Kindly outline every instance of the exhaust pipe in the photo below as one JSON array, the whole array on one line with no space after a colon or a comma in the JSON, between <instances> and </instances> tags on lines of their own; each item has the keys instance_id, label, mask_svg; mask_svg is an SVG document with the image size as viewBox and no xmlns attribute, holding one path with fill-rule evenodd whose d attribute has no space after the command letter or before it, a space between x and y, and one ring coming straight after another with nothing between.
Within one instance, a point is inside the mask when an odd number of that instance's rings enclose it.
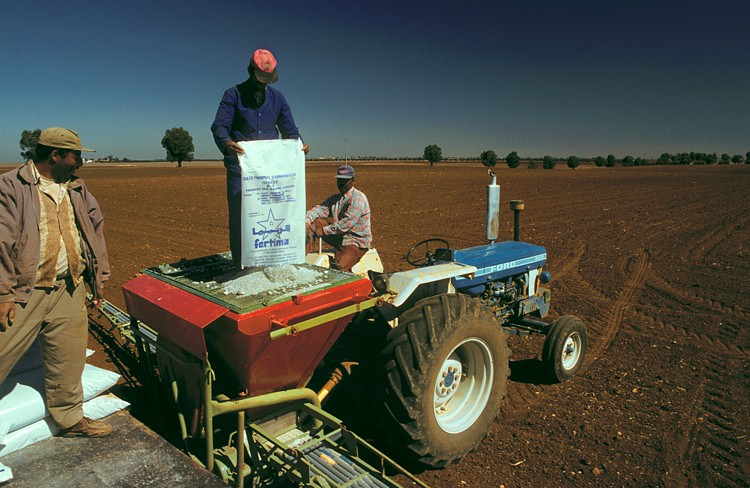
<instances>
[{"instance_id":1,"label":"exhaust pipe","mask_svg":"<svg viewBox=\"0 0 750 488\"><path fill-rule=\"evenodd\" d=\"M490 243L494 243L499 237L499 214L500 192L500 188L496 181L496 175L491 169L487 171L491 178L491 182L487 187L487 220L486 233L487 239Z\"/></svg>"},{"instance_id":2,"label":"exhaust pipe","mask_svg":"<svg viewBox=\"0 0 750 488\"><path fill-rule=\"evenodd\" d=\"M510 207L514 214L514 241L520 241L520 214L524 209L524 202L521 200L512 200L510 203Z\"/></svg>"}]
</instances>

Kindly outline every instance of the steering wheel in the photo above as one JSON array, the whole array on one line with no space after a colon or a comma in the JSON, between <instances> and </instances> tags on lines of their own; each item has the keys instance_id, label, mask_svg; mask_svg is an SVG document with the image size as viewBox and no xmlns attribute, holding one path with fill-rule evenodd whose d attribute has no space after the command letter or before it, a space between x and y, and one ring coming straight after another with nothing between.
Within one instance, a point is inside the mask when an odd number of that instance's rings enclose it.
<instances>
[{"instance_id":1,"label":"steering wheel","mask_svg":"<svg viewBox=\"0 0 750 488\"><path fill-rule=\"evenodd\" d=\"M410 265L420 267L431 263L435 255L433 251L440 248L445 249L450 249L450 245L446 240L439 238L428 238L413 245L406 254L405 258Z\"/></svg>"}]
</instances>

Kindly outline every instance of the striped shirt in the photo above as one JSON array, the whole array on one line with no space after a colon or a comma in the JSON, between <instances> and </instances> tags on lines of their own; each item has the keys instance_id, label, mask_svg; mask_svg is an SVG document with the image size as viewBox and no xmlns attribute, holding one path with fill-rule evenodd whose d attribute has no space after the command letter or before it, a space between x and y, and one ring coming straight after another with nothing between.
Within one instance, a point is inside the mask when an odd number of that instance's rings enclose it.
<instances>
[{"instance_id":1,"label":"striped shirt","mask_svg":"<svg viewBox=\"0 0 750 488\"><path fill-rule=\"evenodd\" d=\"M333 223L324 227L322 232L326 235L343 235L342 246L355 246L366 249L370 248L372 239L369 203L365 194L355 188L351 188L345 195L338 193L333 195L307 212L305 221L308 225L318 218L325 218L332 217Z\"/></svg>"}]
</instances>

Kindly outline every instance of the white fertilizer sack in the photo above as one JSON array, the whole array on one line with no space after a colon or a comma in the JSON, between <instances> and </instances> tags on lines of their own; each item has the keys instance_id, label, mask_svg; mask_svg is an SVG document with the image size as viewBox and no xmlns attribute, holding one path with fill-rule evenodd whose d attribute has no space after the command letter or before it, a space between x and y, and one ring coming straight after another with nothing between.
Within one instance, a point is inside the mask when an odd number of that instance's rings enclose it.
<instances>
[{"instance_id":1,"label":"white fertilizer sack","mask_svg":"<svg viewBox=\"0 0 750 488\"><path fill-rule=\"evenodd\" d=\"M0 442L3 442L4 436L44 418L48 413L45 405L44 388L44 371L41 367L30 371L10 376L0 385ZM120 377L117 373L86 364L82 376L82 382L84 397L84 402L90 400L116 384Z\"/></svg>"},{"instance_id":2,"label":"white fertilizer sack","mask_svg":"<svg viewBox=\"0 0 750 488\"><path fill-rule=\"evenodd\" d=\"M59 432L59 429L51 418L47 417L8 434L0 443L0 457L4 456L30 445L40 441L51 437ZM129 406L129 403L111 394L99 396L83 403L84 416L96 420L103 418Z\"/></svg>"},{"instance_id":3,"label":"white fertilizer sack","mask_svg":"<svg viewBox=\"0 0 750 488\"><path fill-rule=\"evenodd\" d=\"M13 478L12 471L9 467L6 466L2 463L0 463L0 483L2 483L9 480Z\"/></svg>"},{"instance_id":4,"label":"white fertilizer sack","mask_svg":"<svg viewBox=\"0 0 750 488\"><path fill-rule=\"evenodd\" d=\"M241 264L246 267L271 266L303 263L305 259L305 214L306 210L305 177L305 161L301 141L297 140L240 141L245 153L238 156L242 173L242 253Z\"/></svg>"}]
</instances>

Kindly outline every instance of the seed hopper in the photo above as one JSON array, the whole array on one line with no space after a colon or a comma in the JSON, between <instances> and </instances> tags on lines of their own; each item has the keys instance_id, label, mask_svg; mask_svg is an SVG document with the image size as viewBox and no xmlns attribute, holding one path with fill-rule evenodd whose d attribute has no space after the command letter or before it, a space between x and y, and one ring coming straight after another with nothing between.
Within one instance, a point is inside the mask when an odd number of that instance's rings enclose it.
<instances>
[{"instance_id":1,"label":"seed hopper","mask_svg":"<svg viewBox=\"0 0 750 488\"><path fill-rule=\"evenodd\" d=\"M147 269L123 287L129 316L129 328L155 398L159 398L157 383L170 385L183 441L189 447L192 439L203 438L205 448L193 453L194 459L240 487L248 476L255 482L274 482L280 475L307 486L399 486L390 476L399 472L418 485L422 484L323 410L317 393L304 387L317 366L355 314L373 306L377 300L370 298L371 281L356 275L300 264L293 269L295 276L306 274L309 279L250 294L226 291L244 279L253 286L261 279L251 273L271 273L271 269L257 268L234 273L229 255L222 254Z\"/></svg>"}]
</instances>

